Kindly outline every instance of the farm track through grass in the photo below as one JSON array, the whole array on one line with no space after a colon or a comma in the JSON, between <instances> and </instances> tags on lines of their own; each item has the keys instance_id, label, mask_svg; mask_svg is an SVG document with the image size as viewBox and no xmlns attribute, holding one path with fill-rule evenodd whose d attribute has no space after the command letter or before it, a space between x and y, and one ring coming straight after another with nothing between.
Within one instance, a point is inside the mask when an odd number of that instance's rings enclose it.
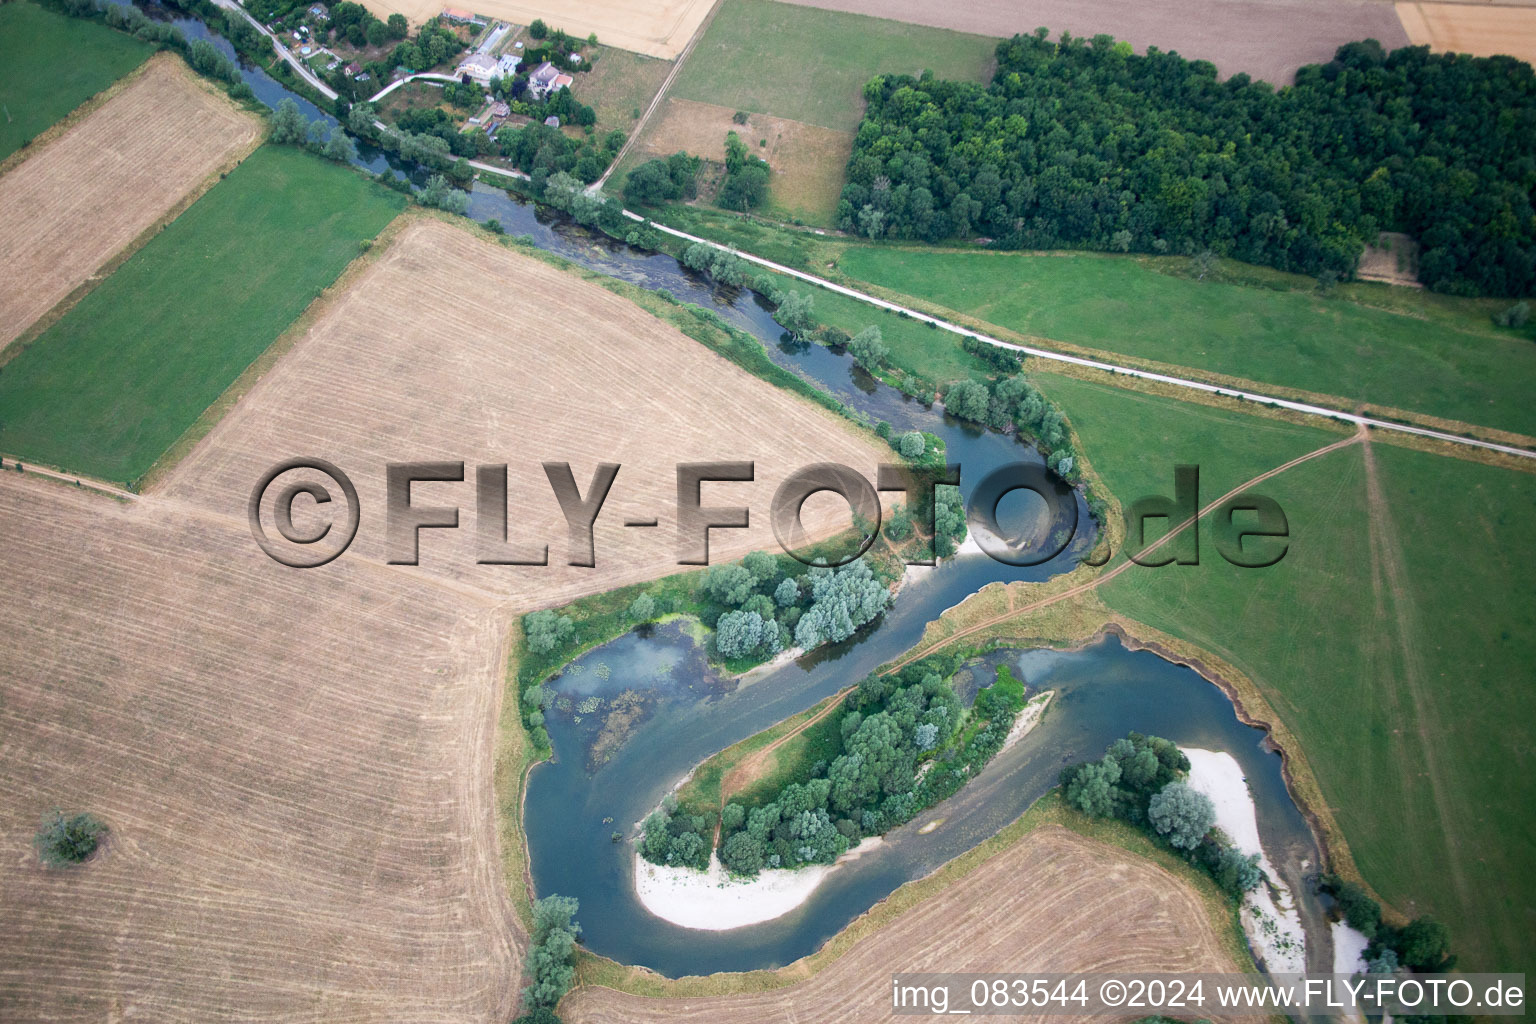
<instances>
[{"instance_id":1,"label":"farm track through grass","mask_svg":"<svg viewBox=\"0 0 1536 1024\"><path fill-rule=\"evenodd\" d=\"M1215 655L1250 678L1297 742L1365 880L1404 914L1431 913L1447 925L1466 970L1515 970L1531 960L1536 891L1522 867L1531 844L1528 809L1536 799L1528 773L1506 770L1529 750L1536 702L1526 681L1536 652L1536 587L1526 570L1536 556L1536 476L1380 444L1371 446L1377 480L1373 500L1364 446L1356 445L1286 471L1257 489L1278 501L1289 519L1291 542L1284 560L1268 570L1238 569L1214 554L1207 528L1199 566L1132 570L1099 588L1096 596L1111 609ZM1200 462L1203 495L1219 493L1237 465L1279 464L1291 449L1266 421L1042 374L1041 383L1067 413L1095 470L1122 502L1147 493L1172 494L1171 462Z\"/></svg>"}]
</instances>

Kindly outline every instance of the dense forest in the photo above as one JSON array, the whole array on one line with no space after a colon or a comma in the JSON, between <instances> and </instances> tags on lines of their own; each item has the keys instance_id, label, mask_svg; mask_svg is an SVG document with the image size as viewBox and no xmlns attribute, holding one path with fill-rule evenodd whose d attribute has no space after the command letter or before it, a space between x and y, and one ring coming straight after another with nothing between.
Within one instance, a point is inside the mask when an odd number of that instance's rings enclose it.
<instances>
[{"instance_id":1,"label":"dense forest","mask_svg":"<svg viewBox=\"0 0 1536 1024\"><path fill-rule=\"evenodd\" d=\"M990 86L906 76L878 76L866 84L867 111L855 143L839 208L840 227L871 237L938 239L988 236L1001 248L1075 247L1122 251L1220 254L1311 275L1349 275L1363 247L1383 230L1402 230L1421 242L1420 279L1432 289L1454 293L1517 296L1536 293L1536 77L1530 65L1505 57L1475 58L1412 47L1386 53L1375 40L1346 44L1328 64L1301 68L1295 85L1278 89L1240 74L1220 82L1213 65L1150 49L1144 57L1107 36L1051 42L1044 29L999 43L997 71Z\"/></svg>"}]
</instances>

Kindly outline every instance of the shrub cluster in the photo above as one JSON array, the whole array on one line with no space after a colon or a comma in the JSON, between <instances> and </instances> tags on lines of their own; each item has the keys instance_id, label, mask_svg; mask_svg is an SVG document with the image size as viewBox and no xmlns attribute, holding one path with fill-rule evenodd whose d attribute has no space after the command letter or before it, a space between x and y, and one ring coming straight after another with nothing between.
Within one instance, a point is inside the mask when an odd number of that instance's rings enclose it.
<instances>
[{"instance_id":1,"label":"shrub cluster","mask_svg":"<svg viewBox=\"0 0 1536 1024\"><path fill-rule=\"evenodd\" d=\"M1226 892L1235 897L1259 885L1263 878L1256 855L1244 855L1215 827L1216 813L1209 798L1185 784L1190 762L1172 741L1133 732L1111 745L1101 760L1071 765L1060 774L1067 804L1096 817L1115 817L1141 828L1210 873Z\"/></svg>"}]
</instances>

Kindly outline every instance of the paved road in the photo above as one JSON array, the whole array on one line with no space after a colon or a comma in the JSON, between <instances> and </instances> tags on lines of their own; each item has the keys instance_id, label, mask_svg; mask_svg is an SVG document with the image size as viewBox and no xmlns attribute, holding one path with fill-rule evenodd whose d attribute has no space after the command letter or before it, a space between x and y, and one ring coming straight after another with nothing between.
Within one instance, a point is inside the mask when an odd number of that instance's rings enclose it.
<instances>
[{"instance_id":1,"label":"paved road","mask_svg":"<svg viewBox=\"0 0 1536 1024\"><path fill-rule=\"evenodd\" d=\"M400 87L413 81L422 80L437 81L447 83L457 83L461 80L456 76L449 74L426 72L406 76L393 82L369 98L366 102L375 103Z\"/></svg>"},{"instance_id":2,"label":"paved road","mask_svg":"<svg viewBox=\"0 0 1536 1024\"><path fill-rule=\"evenodd\" d=\"M308 83L329 99L335 100L339 94L317 76L272 33L234 0L213 0L218 6L238 13L264 36L272 42L281 57Z\"/></svg>"},{"instance_id":3,"label":"paved road","mask_svg":"<svg viewBox=\"0 0 1536 1024\"><path fill-rule=\"evenodd\" d=\"M1060 362L1222 396L1233 397L1360 426L1414 435L1503 453L1523 458L1536 459L1536 451L1346 412L1339 410L1129 367L1001 340L886 300L697 236L654 222L656 230L692 242L701 242L731 253L746 261L889 311L900 313L950 332L1010 351L1049 361ZM625 209L626 216L637 222L645 218Z\"/></svg>"}]
</instances>

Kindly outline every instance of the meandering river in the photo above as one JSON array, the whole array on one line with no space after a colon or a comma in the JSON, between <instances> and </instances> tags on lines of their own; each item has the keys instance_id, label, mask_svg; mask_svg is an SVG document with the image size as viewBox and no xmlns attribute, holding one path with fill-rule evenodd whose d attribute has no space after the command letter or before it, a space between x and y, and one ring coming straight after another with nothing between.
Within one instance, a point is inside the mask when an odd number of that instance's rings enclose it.
<instances>
[{"instance_id":1,"label":"meandering river","mask_svg":"<svg viewBox=\"0 0 1536 1024\"><path fill-rule=\"evenodd\" d=\"M1063 553L1041 566L1014 569L977 553L958 557L907 582L890 611L849 641L738 681L720 678L685 631L674 624L631 633L586 654L551 684L566 706L547 718L556 760L534 768L527 790L526 821L536 891L579 897L585 944L594 952L674 976L777 966L805 956L905 881L923 876L1000 830L1054 785L1063 764L1099 756L1110 742L1132 730L1165 736L1185 746L1227 750L1242 764L1258 808L1261 834L1271 859L1300 901L1314 970L1331 962L1326 926L1306 876L1319 861L1315 840L1285 787L1279 759L1261 731L1242 724L1224 693L1192 671L1107 639L1075 652L999 650L968 663L958 680L969 690L989 680L997 664L1008 662L1033 692L1058 691L1044 722L952 798L887 836L882 846L833 872L805 905L778 920L720 933L677 928L648 914L633 894L630 844L611 840L614 831L626 834L698 761L817 702L913 647L927 623L992 581L1045 579L1070 570L1092 541L1093 525L1077 496L1078 535ZM921 428L945 439L949 461L961 463L963 492L996 467L1041 457L1009 436L980 431L910 399L857 370L847 357L821 347L787 344L771 315L750 292L715 288L666 255L641 252L591 233L508 193L476 182L468 212L587 268L709 308L762 341L775 361L898 431ZM310 118L334 119L260 70L243 64L241 77L267 106L291 97ZM594 761L591 753L612 702L627 693L632 725ZM230 45L198 20L152 4L140 8L234 55ZM424 172L364 147L357 165L421 181ZM1024 522L1031 509L1012 508L1011 522ZM918 828L938 818L942 823L924 836Z\"/></svg>"}]
</instances>

